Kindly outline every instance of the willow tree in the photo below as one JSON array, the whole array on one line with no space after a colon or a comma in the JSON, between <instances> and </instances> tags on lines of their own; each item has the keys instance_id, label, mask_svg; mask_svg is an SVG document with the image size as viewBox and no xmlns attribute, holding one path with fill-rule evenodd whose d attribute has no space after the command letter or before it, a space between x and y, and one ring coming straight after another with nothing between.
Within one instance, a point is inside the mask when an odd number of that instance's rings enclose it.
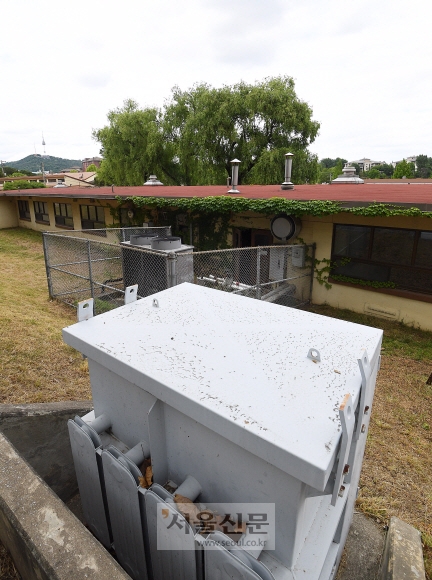
<instances>
[{"instance_id":1,"label":"willow tree","mask_svg":"<svg viewBox=\"0 0 432 580\"><path fill-rule=\"evenodd\" d=\"M150 173L156 173L163 182L189 185L225 183L230 171L230 160L240 158L239 179L241 183L278 183L283 180L284 154L288 151L294 153L293 178L294 182L316 181L318 172L318 159L307 150L318 134L319 123L313 120L311 107L296 96L293 78L276 76L255 84L240 83L215 89L207 84L197 84L185 92L174 86L170 98L161 110L153 109L140 110L134 102L126 100L124 108L108 113L109 126L94 132L94 137L101 143L104 161L100 172L102 179L111 174L113 183L138 184Z\"/></svg>"}]
</instances>

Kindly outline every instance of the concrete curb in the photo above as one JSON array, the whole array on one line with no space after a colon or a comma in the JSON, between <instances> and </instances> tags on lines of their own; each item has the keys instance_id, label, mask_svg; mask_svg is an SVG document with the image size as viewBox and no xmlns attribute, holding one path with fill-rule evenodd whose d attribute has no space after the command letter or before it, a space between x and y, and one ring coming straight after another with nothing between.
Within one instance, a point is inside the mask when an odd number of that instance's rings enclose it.
<instances>
[{"instance_id":1,"label":"concrete curb","mask_svg":"<svg viewBox=\"0 0 432 580\"><path fill-rule=\"evenodd\" d=\"M425 573L420 531L396 517L391 517L386 539L383 560L381 580L425 580Z\"/></svg>"},{"instance_id":2,"label":"concrete curb","mask_svg":"<svg viewBox=\"0 0 432 580\"><path fill-rule=\"evenodd\" d=\"M68 401L64 402L14 405L0 405L0 429L23 457L63 501L68 501L78 490L67 428L67 420L77 415L82 415L88 412L93 408L92 401Z\"/></svg>"},{"instance_id":3,"label":"concrete curb","mask_svg":"<svg viewBox=\"0 0 432 580\"><path fill-rule=\"evenodd\" d=\"M16 567L24 580L76 580L109 578L115 580L125 580L130 578L83 525L75 517L56 495L22 458L4 435L0 432L0 540L10 552Z\"/></svg>"}]
</instances>

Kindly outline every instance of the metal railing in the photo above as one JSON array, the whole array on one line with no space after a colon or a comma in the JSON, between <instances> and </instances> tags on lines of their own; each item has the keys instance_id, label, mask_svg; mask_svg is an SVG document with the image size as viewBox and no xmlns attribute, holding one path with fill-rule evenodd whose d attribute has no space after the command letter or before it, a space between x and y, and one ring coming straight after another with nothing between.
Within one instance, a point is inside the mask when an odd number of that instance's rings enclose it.
<instances>
[{"instance_id":1,"label":"metal railing","mask_svg":"<svg viewBox=\"0 0 432 580\"><path fill-rule=\"evenodd\" d=\"M131 235L142 235L151 233L170 235L169 228L126 228L99 230L70 231L62 234L47 232L43 233L43 240L49 295L73 306L90 297L94 299L95 315L124 304L125 288L138 283L138 297L142 298L183 282L189 282L218 290L287 306L296 307L307 304L310 300L312 282L313 246L303 245L272 246L193 252L187 246L175 251L152 251L149 246L142 247L129 244Z\"/></svg>"}]
</instances>

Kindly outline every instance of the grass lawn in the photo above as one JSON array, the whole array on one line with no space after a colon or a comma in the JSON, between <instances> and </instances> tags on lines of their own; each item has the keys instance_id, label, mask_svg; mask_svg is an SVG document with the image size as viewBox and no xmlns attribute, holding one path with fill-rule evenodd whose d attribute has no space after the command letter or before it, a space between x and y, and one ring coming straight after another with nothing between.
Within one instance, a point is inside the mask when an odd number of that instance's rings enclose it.
<instances>
[{"instance_id":1,"label":"grass lawn","mask_svg":"<svg viewBox=\"0 0 432 580\"><path fill-rule=\"evenodd\" d=\"M75 350L64 344L60 330L76 321L76 310L49 299L48 295L41 234L30 230L20 229L0 230L0 353L0 403L27 403L87 399L91 398L87 364Z\"/></svg>"},{"instance_id":2,"label":"grass lawn","mask_svg":"<svg viewBox=\"0 0 432 580\"><path fill-rule=\"evenodd\" d=\"M432 372L432 334L397 323L324 306L314 306L309 310L325 315L382 328L384 332L381 370L379 372L358 500L358 508L385 523L394 514L421 530L425 549L427 571L432 580L432 386L425 383ZM48 299L41 235L31 229L0 230L0 266L2 275L0 286L0 403L23 403L86 399L91 397L87 366L79 354L63 343L60 329L76 321L76 310ZM0 577L3 564L0 549Z\"/></svg>"},{"instance_id":3,"label":"grass lawn","mask_svg":"<svg viewBox=\"0 0 432 580\"><path fill-rule=\"evenodd\" d=\"M360 490L357 502L358 509L386 523L391 516L396 516L411 524L422 532L427 573L432 580L432 386L426 383L432 372L432 334L398 323L325 306L314 306L309 309L316 313L384 329L381 366L378 376L365 455L360 482Z\"/></svg>"}]
</instances>

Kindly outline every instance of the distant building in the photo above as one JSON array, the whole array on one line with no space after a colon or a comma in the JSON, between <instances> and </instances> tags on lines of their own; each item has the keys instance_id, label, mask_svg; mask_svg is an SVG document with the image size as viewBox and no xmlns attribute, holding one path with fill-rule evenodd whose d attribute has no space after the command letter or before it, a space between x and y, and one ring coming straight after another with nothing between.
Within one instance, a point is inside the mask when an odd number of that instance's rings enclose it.
<instances>
[{"instance_id":1,"label":"distant building","mask_svg":"<svg viewBox=\"0 0 432 580\"><path fill-rule=\"evenodd\" d=\"M71 173L65 172L52 174L45 172L45 175L37 174L31 176L13 177L9 176L0 178L0 190L3 189L4 182L24 181L45 183L47 187L53 187L59 184L69 187L75 186L78 187L94 187L94 181L96 174L95 172L83 172Z\"/></svg>"},{"instance_id":2,"label":"distant building","mask_svg":"<svg viewBox=\"0 0 432 580\"><path fill-rule=\"evenodd\" d=\"M85 173L86 172L89 165L93 164L98 168L100 167L102 160L102 158L98 157L93 157L91 158L87 158L83 159L82 164L82 169Z\"/></svg>"},{"instance_id":3,"label":"distant building","mask_svg":"<svg viewBox=\"0 0 432 580\"><path fill-rule=\"evenodd\" d=\"M357 164L359 165L360 169L362 172L369 171L372 167L384 164L386 162L384 161L376 161L366 158L362 158L362 159L351 161L349 163L350 165Z\"/></svg>"},{"instance_id":4,"label":"distant building","mask_svg":"<svg viewBox=\"0 0 432 580\"><path fill-rule=\"evenodd\" d=\"M405 161L409 163L413 163L415 168L415 171L417 171L417 163L416 165L417 156L415 155L413 156L409 156L405 158ZM400 160L395 162L393 160L391 164L395 169L396 165L402 161L404 160Z\"/></svg>"}]
</instances>

